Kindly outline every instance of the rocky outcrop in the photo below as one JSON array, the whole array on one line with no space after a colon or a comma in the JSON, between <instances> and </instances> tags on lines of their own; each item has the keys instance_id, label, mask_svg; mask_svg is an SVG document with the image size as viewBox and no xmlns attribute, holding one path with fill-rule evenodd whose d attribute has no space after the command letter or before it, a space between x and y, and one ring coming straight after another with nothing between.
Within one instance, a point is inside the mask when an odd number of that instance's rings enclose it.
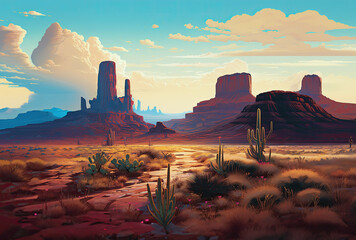
<instances>
[{"instance_id":1,"label":"rocky outcrop","mask_svg":"<svg viewBox=\"0 0 356 240\"><path fill-rule=\"evenodd\" d=\"M298 93L307 95L313 98L317 104L324 108L327 111L333 115L339 118L346 119L356 119L356 104L350 103L345 103L337 102L327 97L322 94L322 79L317 75L306 75L302 80L301 89Z\"/></svg>"},{"instance_id":2,"label":"rocky outcrop","mask_svg":"<svg viewBox=\"0 0 356 240\"><path fill-rule=\"evenodd\" d=\"M148 132L150 127L155 126L144 121L142 116L138 115L132 111L133 102L130 90L130 80L125 80L125 96L117 98L116 81L115 62L109 61L105 61L100 64L99 68L97 97L89 102L91 107L87 109L85 99L81 98L81 111L68 112L66 116L57 120L40 124L36 124L0 131L0 140L40 140L76 138L96 139L100 140L99 136L104 138L110 129L118 133L121 137L142 135Z\"/></svg>"},{"instance_id":3,"label":"rocky outcrop","mask_svg":"<svg viewBox=\"0 0 356 240\"><path fill-rule=\"evenodd\" d=\"M133 112L132 108L133 104L132 97L130 89L130 80L128 79L125 80L125 96L117 98L116 81L116 67L115 62L111 61L100 62L98 78L98 84L97 97L89 101L90 105L90 111L99 113L108 112L122 112L131 113Z\"/></svg>"},{"instance_id":4,"label":"rocky outcrop","mask_svg":"<svg viewBox=\"0 0 356 240\"><path fill-rule=\"evenodd\" d=\"M81 98L81 111L86 111L87 109L86 99L82 97Z\"/></svg>"},{"instance_id":5,"label":"rocky outcrop","mask_svg":"<svg viewBox=\"0 0 356 240\"><path fill-rule=\"evenodd\" d=\"M193 113L186 113L185 119L172 120L165 122L166 126L180 132L195 132L205 128L213 126L235 116L240 113L243 108L248 104L253 103L255 99L251 92L251 75L248 73L236 73L234 74L222 76L217 79L215 98L200 102L193 109Z\"/></svg>"},{"instance_id":6,"label":"rocky outcrop","mask_svg":"<svg viewBox=\"0 0 356 240\"><path fill-rule=\"evenodd\" d=\"M302 78L302 83L301 90L298 92L301 94L310 95L321 95L322 93L322 82L321 78L317 75L305 75L303 79Z\"/></svg>"},{"instance_id":7,"label":"rocky outcrop","mask_svg":"<svg viewBox=\"0 0 356 240\"><path fill-rule=\"evenodd\" d=\"M346 142L349 137L356 134L356 121L344 120L339 119L333 116L316 103L311 97L293 92L273 91L259 94L256 98L256 102L246 106L240 114L232 121L226 122L212 128L190 136L192 138L203 138L216 139L219 135L227 142L246 142L246 135L247 129L251 129L256 127L256 112L259 107L262 112L262 125L268 129L270 121L273 121L274 130L270 142L281 143L327 142Z\"/></svg>"},{"instance_id":8,"label":"rocky outcrop","mask_svg":"<svg viewBox=\"0 0 356 240\"><path fill-rule=\"evenodd\" d=\"M161 122L157 122L155 127L150 128L150 129L148 133L148 135L158 134L162 134L166 135L168 134L172 134L177 133L173 130L168 128Z\"/></svg>"}]
</instances>

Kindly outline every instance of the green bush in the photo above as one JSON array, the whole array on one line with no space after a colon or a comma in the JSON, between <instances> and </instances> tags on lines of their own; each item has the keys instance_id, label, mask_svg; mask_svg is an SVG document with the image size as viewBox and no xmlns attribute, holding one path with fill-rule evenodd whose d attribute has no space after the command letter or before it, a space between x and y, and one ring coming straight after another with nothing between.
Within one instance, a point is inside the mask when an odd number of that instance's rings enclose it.
<instances>
[{"instance_id":1,"label":"green bush","mask_svg":"<svg viewBox=\"0 0 356 240\"><path fill-rule=\"evenodd\" d=\"M100 174L106 175L107 174L107 170L106 170L102 167L108 162L110 158L104 153L106 152L100 152L102 153L97 153L91 157L88 158L89 162L88 167L89 165L89 169L85 170L85 172L91 175L93 175L97 173L102 173Z\"/></svg>"},{"instance_id":2,"label":"green bush","mask_svg":"<svg viewBox=\"0 0 356 240\"><path fill-rule=\"evenodd\" d=\"M207 199L208 200L219 196L223 196L228 194L232 189L232 186L227 183L224 179L213 176L209 174L197 174L199 175L195 175L193 179L188 183L188 190L198 195L203 199Z\"/></svg>"}]
</instances>

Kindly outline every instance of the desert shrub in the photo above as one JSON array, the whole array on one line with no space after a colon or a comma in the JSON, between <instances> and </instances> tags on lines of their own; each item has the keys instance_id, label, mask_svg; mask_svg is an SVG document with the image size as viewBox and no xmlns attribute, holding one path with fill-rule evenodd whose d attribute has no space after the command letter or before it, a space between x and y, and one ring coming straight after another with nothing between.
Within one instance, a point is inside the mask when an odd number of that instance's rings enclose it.
<instances>
[{"instance_id":1,"label":"desert shrub","mask_svg":"<svg viewBox=\"0 0 356 240\"><path fill-rule=\"evenodd\" d=\"M299 205L304 206L324 206L322 207L334 205L333 204L333 200L331 196L327 193L318 189L313 188L309 188L299 192L296 196L296 200Z\"/></svg>"},{"instance_id":2,"label":"desert shrub","mask_svg":"<svg viewBox=\"0 0 356 240\"><path fill-rule=\"evenodd\" d=\"M98 174L83 176L78 180L77 184L77 188L81 190L83 190L86 188L92 189L93 190L97 190L106 189L123 187L125 182L128 180L127 177L123 176L119 176L118 178L110 178L97 173Z\"/></svg>"},{"instance_id":3,"label":"desert shrub","mask_svg":"<svg viewBox=\"0 0 356 240\"><path fill-rule=\"evenodd\" d=\"M131 206L131 204L129 204L128 207L121 210L119 210L121 218L126 221L129 222L135 222L139 221L141 216L143 212L143 211L140 210L136 208Z\"/></svg>"},{"instance_id":4,"label":"desert shrub","mask_svg":"<svg viewBox=\"0 0 356 240\"><path fill-rule=\"evenodd\" d=\"M21 167L17 167L19 166L15 164L11 164L9 161L6 165L3 161L1 166L0 164L0 180L4 182L22 182L26 180L24 169Z\"/></svg>"},{"instance_id":5,"label":"desert shrub","mask_svg":"<svg viewBox=\"0 0 356 240\"><path fill-rule=\"evenodd\" d=\"M264 163L266 164L259 164L258 167L257 172L256 170L255 175L262 176L266 176L264 177L271 176L272 176L279 172L281 170L278 167L273 164L269 163Z\"/></svg>"},{"instance_id":6,"label":"desert shrub","mask_svg":"<svg viewBox=\"0 0 356 240\"><path fill-rule=\"evenodd\" d=\"M191 157L201 163L210 163L210 160L213 160L215 156L214 155L210 153L200 152L196 152L191 155Z\"/></svg>"},{"instance_id":7,"label":"desert shrub","mask_svg":"<svg viewBox=\"0 0 356 240\"><path fill-rule=\"evenodd\" d=\"M250 227L254 219L256 214L253 210L245 208L241 208L237 208L221 211L220 216L214 219L214 223L212 226L216 232L217 232L221 235L222 239L239 239L242 233L246 228Z\"/></svg>"},{"instance_id":8,"label":"desert shrub","mask_svg":"<svg viewBox=\"0 0 356 240\"><path fill-rule=\"evenodd\" d=\"M11 161L11 164L17 167L18 168L25 169L26 167L26 162L25 162L21 160L15 160Z\"/></svg>"},{"instance_id":9,"label":"desert shrub","mask_svg":"<svg viewBox=\"0 0 356 240\"><path fill-rule=\"evenodd\" d=\"M258 169L258 165L255 163L246 163L242 161L238 161L232 160L233 161L228 161L226 171L229 173L242 173L251 176L255 174Z\"/></svg>"},{"instance_id":10,"label":"desert shrub","mask_svg":"<svg viewBox=\"0 0 356 240\"><path fill-rule=\"evenodd\" d=\"M159 151L152 149L143 149L141 150L140 150L136 153L138 157L143 156L141 155L146 155L152 159L164 158L163 157L163 156Z\"/></svg>"},{"instance_id":11,"label":"desert shrub","mask_svg":"<svg viewBox=\"0 0 356 240\"><path fill-rule=\"evenodd\" d=\"M65 211L65 215L71 216L75 216L79 215L84 214L89 211L89 209L87 205L79 200L80 199L65 199L60 201L61 206L64 210Z\"/></svg>"},{"instance_id":12,"label":"desert shrub","mask_svg":"<svg viewBox=\"0 0 356 240\"><path fill-rule=\"evenodd\" d=\"M285 195L288 191L292 191L295 193L304 190L308 188L316 188L325 191L329 189L328 184L327 186L327 181L316 172L310 170L304 169L293 169L284 172L274 178L270 181L282 190Z\"/></svg>"},{"instance_id":13,"label":"desert shrub","mask_svg":"<svg viewBox=\"0 0 356 240\"><path fill-rule=\"evenodd\" d=\"M43 214L42 212L44 218L59 218L64 215L65 215L65 211L60 204L56 204L58 205L49 206L49 207L46 205L43 210Z\"/></svg>"},{"instance_id":14,"label":"desert shrub","mask_svg":"<svg viewBox=\"0 0 356 240\"><path fill-rule=\"evenodd\" d=\"M224 196L228 194L232 189L231 185L228 184L225 179L219 178L215 176L213 176L209 174L197 174L189 181L188 186L189 191L193 192L193 193L198 195L203 199L211 199L220 196Z\"/></svg>"},{"instance_id":15,"label":"desert shrub","mask_svg":"<svg viewBox=\"0 0 356 240\"><path fill-rule=\"evenodd\" d=\"M229 174L227 178L227 182L231 185L234 190L239 190L251 188L251 184L244 175L238 174Z\"/></svg>"},{"instance_id":16,"label":"desert shrub","mask_svg":"<svg viewBox=\"0 0 356 240\"><path fill-rule=\"evenodd\" d=\"M34 171L40 171L46 169L48 166L47 162L46 162L41 159L37 158L32 158L34 159L31 159L27 161L26 160L26 165L27 169Z\"/></svg>"},{"instance_id":17,"label":"desert shrub","mask_svg":"<svg viewBox=\"0 0 356 240\"><path fill-rule=\"evenodd\" d=\"M247 206L257 207L265 209L271 207L275 204L280 202L281 198L281 193L279 189L273 186L269 186L265 185L267 186L262 186L251 189L247 191L243 197L243 204Z\"/></svg>"},{"instance_id":18,"label":"desert shrub","mask_svg":"<svg viewBox=\"0 0 356 240\"><path fill-rule=\"evenodd\" d=\"M305 222L312 227L320 228L322 229L326 229L336 227L345 227L346 225L343 221L338 215L338 214L330 210L330 209L323 208L321 209L316 209L308 213L307 214L304 219Z\"/></svg>"}]
</instances>

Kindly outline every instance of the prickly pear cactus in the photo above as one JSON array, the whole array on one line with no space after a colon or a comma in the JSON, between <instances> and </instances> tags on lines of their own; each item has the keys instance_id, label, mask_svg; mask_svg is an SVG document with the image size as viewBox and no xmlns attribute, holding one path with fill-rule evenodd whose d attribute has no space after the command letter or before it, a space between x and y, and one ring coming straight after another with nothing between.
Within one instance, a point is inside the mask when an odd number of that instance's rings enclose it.
<instances>
[{"instance_id":1,"label":"prickly pear cactus","mask_svg":"<svg viewBox=\"0 0 356 240\"><path fill-rule=\"evenodd\" d=\"M111 162L116 168L120 170L125 171L132 173L133 172L139 171L140 169L143 165L143 161L137 162L139 161L135 160L132 162L130 162L130 156L128 153L126 156L126 159L113 159Z\"/></svg>"},{"instance_id":2,"label":"prickly pear cactus","mask_svg":"<svg viewBox=\"0 0 356 240\"><path fill-rule=\"evenodd\" d=\"M89 162L88 167L90 168L85 171L85 172L91 175L93 175L97 173L100 173L106 176L107 172L106 170L102 168L108 161L109 160L104 152L103 152L95 154L91 157L88 158Z\"/></svg>"}]
</instances>

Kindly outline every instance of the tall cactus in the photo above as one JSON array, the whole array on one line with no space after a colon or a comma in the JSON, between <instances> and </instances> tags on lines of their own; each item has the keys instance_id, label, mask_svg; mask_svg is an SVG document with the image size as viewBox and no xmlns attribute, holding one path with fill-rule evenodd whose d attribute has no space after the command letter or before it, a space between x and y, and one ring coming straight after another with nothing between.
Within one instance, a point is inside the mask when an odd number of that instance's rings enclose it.
<instances>
[{"instance_id":1,"label":"tall cactus","mask_svg":"<svg viewBox=\"0 0 356 240\"><path fill-rule=\"evenodd\" d=\"M115 131L110 128L108 133L107 136L107 146L113 146L115 142Z\"/></svg>"},{"instance_id":2,"label":"tall cactus","mask_svg":"<svg viewBox=\"0 0 356 240\"><path fill-rule=\"evenodd\" d=\"M224 158L223 145L221 144L220 137L219 138L219 147L218 154L216 156L216 168L212 162L210 162L211 166L214 170L216 172L221 175L225 175L226 173L227 168L227 164L224 160Z\"/></svg>"},{"instance_id":3,"label":"tall cactus","mask_svg":"<svg viewBox=\"0 0 356 240\"><path fill-rule=\"evenodd\" d=\"M270 128L269 132L267 136L265 134L265 128L261 126L261 111L258 107L257 111L256 128L256 134L254 130L248 129L247 134L247 138L249 142L250 146L250 147L247 151L248 155L253 158L257 160L259 162L266 162L266 159L264 155L264 151L266 143L266 142L270 137L273 131L273 123L271 120L270 124ZM271 149L269 155L269 160L267 161L270 161L271 155Z\"/></svg>"},{"instance_id":4,"label":"tall cactus","mask_svg":"<svg viewBox=\"0 0 356 240\"><path fill-rule=\"evenodd\" d=\"M158 178L156 193L156 197L157 198L153 199L149 185L147 183L147 188L149 204L147 207L151 214L164 229L167 234L168 234L167 228L173 218L175 211L176 200L174 196L174 185L170 188L170 164L168 164L167 173L167 181L166 188L163 187L161 178Z\"/></svg>"}]
</instances>

